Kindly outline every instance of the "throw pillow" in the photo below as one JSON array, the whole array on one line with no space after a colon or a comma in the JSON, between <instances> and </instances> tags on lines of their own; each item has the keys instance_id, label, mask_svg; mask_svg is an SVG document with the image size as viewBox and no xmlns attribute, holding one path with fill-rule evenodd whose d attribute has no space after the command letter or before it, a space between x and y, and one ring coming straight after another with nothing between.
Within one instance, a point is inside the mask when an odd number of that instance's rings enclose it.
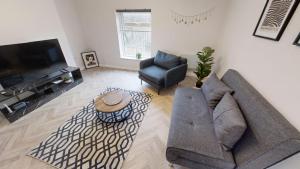
<instances>
[{"instance_id":1,"label":"throw pillow","mask_svg":"<svg viewBox=\"0 0 300 169\"><path fill-rule=\"evenodd\" d=\"M237 104L232 96L228 93L226 93L213 112L213 118L215 130L216 135L219 141L223 146L225 150L231 150L244 133L247 127L246 123L242 114Z\"/></svg>"},{"instance_id":2,"label":"throw pillow","mask_svg":"<svg viewBox=\"0 0 300 169\"><path fill-rule=\"evenodd\" d=\"M170 54L160 51L158 51L157 54L154 59L154 63L159 66L166 69L171 69L179 65L180 60L179 57L178 57L174 55Z\"/></svg>"},{"instance_id":3,"label":"throw pillow","mask_svg":"<svg viewBox=\"0 0 300 169\"><path fill-rule=\"evenodd\" d=\"M215 107L222 98L227 92L231 93L234 91L231 89L220 80L219 79L216 74L217 73L212 73L210 77L204 82L202 87L202 91L208 103L208 106L213 109L215 108Z\"/></svg>"}]
</instances>

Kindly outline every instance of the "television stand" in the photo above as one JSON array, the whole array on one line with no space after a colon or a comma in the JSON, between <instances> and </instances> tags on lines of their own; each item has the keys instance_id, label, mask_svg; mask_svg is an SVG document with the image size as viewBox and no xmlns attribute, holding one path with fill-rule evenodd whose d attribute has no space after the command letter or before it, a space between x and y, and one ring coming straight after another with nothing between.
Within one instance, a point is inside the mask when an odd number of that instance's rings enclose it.
<instances>
[{"instance_id":1,"label":"television stand","mask_svg":"<svg viewBox=\"0 0 300 169\"><path fill-rule=\"evenodd\" d=\"M7 91L5 95L0 93L0 110L8 120L9 122L13 122L36 109L55 98L83 82L82 75L79 68L73 67L67 67L63 71L59 71L51 74L42 78L31 84L22 84L17 87L11 89ZM22 86L22 88L19 87Z\"/></svg>"}]
</instances>

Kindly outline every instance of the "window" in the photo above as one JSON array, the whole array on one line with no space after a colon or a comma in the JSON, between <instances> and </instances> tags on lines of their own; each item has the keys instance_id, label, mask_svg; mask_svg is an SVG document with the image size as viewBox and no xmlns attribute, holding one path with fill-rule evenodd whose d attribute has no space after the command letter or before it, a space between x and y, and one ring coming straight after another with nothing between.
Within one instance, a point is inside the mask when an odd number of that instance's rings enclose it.
<instances>
[{"instance_id":1,"label":"window","mask_svg":"<svg viewBox=\"0 0 300 169\"><path fill-rule=\"evenodd\" d=\"M117 17L118 33L120 50L121 58L137 59L139 54L143 58L147 58L151 57L151 10L144 9L146 10L117 10Z\"/></svg>"}]
</instances>

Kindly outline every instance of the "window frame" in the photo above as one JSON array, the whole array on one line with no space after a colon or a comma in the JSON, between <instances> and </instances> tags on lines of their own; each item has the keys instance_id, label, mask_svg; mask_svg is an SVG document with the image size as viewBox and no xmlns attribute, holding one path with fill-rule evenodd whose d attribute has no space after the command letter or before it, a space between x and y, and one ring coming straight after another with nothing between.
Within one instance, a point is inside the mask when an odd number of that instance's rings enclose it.
<instances>
[{"instance_id":1,"label":"window frame","mask_svg":"<svg viewBox=\"0 0 300 169\"><path fill-rule=\"evenodd\" d=\"M120 57L121 59L138 60L142 60L147 59L152 57L152 53L151 49L152 43L152 16L151 9L118 9L115 14L116 14L117 29L118 39L119 47ZM124 31L125 30L121 30L120 19L119 17L120 13L132 13L130 12L135 13L150 13L151 17L150 33L150 52L149 56L145 56L140 59L138 59L134 57L129 56L125 56L124 51L125 42L122 37L122 31ZM137 31L132 31L135 32L139 32Z\"/></svg>"}]
</instances>

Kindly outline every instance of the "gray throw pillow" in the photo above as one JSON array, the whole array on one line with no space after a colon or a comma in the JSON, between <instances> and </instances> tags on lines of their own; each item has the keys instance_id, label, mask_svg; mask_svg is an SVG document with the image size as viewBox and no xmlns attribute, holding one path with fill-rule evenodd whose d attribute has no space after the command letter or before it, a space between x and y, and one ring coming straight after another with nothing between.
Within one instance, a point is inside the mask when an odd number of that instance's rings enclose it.
<instances>
[{"instance_id":1,"label":"gray throw pillow","mask_svg":"<svg viewBox=\"0 0 300 169\"><path fill-rule=\"evenodd\" d=\"M220 80L219 79L216 74L217 73L212 73L210 77L204 82L202 87L202 91L207 101L209 107L213 109L215 108L215 107L222 98L227 92L231 93L234 91L231 89Z\"/></svg>"},{"instance_id":2,"label":"gray throw pillow","mask_svg":"<svg viewBox=\"0 0 300 169\"><path fill-rule=\"evenodd\" d=\"M158 51L157 54L154 59L154 63L159 66L166 69L171 69L179 65L180 61L180 58L174 55L170 54L160 51Z\"/></svg>"},{"instance_id":3,"label":"gray throw pillow","mask_svg":"<svg viewBox=\"0 0 300 169\"><path fill-rule=\"evenodd\" d=\"M247 127L246 123L242 114L237 104L232 96L228 93L226 93L213 112L213 118L215 130L216 135L219 141L223 146L225 150L231 150L244 133Z\"/></svg>"}]
</instances>

